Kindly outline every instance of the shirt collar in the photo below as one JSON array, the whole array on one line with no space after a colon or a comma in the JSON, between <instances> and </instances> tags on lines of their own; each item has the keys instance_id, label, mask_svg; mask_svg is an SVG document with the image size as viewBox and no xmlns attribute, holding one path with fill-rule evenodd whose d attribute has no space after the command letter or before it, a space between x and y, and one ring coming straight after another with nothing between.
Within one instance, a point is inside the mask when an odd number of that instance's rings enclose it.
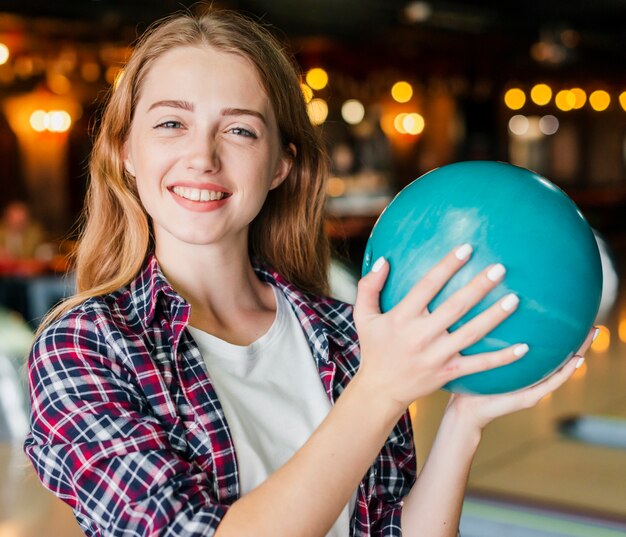
<instances>
[{"instance_id":1,"label":"shirt collar","mask_svg":"<svg viewBox=\"0 0 626 537\"><path fill-rule=\"evenodd\" d=\"M323 315L323 305L329 303L332 299L307 294L289 282L281 275L268 265L257 260L253 260L253 266L257 275L261 280L271 284L283 293L294 309L309 338L329 338L342 348L352 343L337 326L332 320L330 315ZM131 284L130 288L137 310L144 325L149 327L154 319L160 295L164 295L168 304L174 303L178 306L184 305L188 306L185 301L170 285L160 268L155 255L151 253L147 258L141 271ZM323 353L326 362L328 358L327 353Z\"/></svg>"},{"instance_id":2,"label":"shirt collar","mask_svg":"<svg viewBox=\"0 0 626 537\"><path fill-rule=\"evenodd\" d=\"M338 347L347 347L353 343L336 324L333 320L332 314L324 311L331 309L333 304L338 304L334 299L308 294L289 282L281 275L272 268L266 264L255 260L253 264L255 271L261 280L271 284L280 290L291 304L310 339L314 339L318 337L331 339ZM322 352L323 361L328 361L329 357L327 352Z\"/></svg>"},{"instance_id":3,"label":"shirt collar","mask_svg":"<svg viewBox=\"0 0 626 537\"><path fill-rule=\"evenodd\" d=\"M136 308L142 321L145 326L149 326L154 319L159 298L162 293L172 301L181 304L185 304L185 300L173 289L165 277L160 268L155 255L152 252L147 258L141 271L137 277L131 283L130 288Z\"/></svg>"}]
</instances>

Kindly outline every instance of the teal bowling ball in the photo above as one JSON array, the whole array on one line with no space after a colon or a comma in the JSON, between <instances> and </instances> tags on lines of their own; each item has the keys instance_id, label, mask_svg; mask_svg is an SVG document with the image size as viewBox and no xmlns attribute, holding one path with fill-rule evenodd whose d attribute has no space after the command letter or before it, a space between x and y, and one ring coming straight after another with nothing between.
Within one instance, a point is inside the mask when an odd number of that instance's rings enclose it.
<instances>
[{"instance_id":1,"label":"teal bowling ball","mask_svg":"<svg viewBox=\"0 0 626 537\"><path fill-rule=\"evenodd\" d=\"M474 250L470 260L446 285L429 305L429 312L435 309L488 265L500 262L508 269L504 279L479 303L448 330L453 331L509 293L514 291L520 298L518 309L481 340L461 353L466 356L500 349L518 343L527 343L531 349L524 357L508 365L459 378L448 383L444 388L455 393L490 394L514 391L537 383L559 369L581 346L594 322L599 306L602 288L602 272L599 252L593 232L578 208L564 192L546 179L531 171L505 163L485 161L470 161L443 166L418 178L401 191L381 214L367 243L362 270L365 275L381 255L390 263L390 272L380 297L381 311L392 309L422 277L451 250L464 243L470 243Z\"/></svg>"}]
</instances>

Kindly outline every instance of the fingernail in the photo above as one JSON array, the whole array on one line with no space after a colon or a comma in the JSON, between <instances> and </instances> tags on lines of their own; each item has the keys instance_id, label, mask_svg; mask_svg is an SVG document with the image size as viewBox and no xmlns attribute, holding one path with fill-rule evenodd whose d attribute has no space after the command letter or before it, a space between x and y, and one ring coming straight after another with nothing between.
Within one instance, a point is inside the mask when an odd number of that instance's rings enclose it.
<instances>
[{"instance_id":1,"label":"fingernail","mask_svg":"<svg viewBox=\"0 0 626 537\"><path fill-rule=\"evenodd\" d=\"M576 363L576 369L579 369L584 363L585 359L584 357L580 357Z\"/></svg>"},{"instance_id":2,"label":"fingernail","mask_svg":"<svg viewBox=\"0 0 626 537\"><path fill-rule=\"evenodd\" d=\"M529 348L530 347L526 344L520 344L515 347L513 351L515 356L520 357L524 355L528 352Z\"/></svg>"},{"instance_id":3,"label":"fingernail","mask_svg":"<svg viewBox=\"0 0 626 537\"><path fill-rule=\"evenodd\" d=\"M600 329L596 327L592 338L592 342L596 340L600 332Z\"/></svg>"},{"instance_id":4,"label":"fingernail","mask_svg":"<svg viewBox=\"0 0 626 537\"><path fill-rule=\"evenodd\" d=\"M501 264L496 264L490 268L490 269L487 273L487 278L493 282L500 280L506 271L505 267Z\"/></svg>"},{"instance_id":5,"label":"fingernail","mask_svg":"<svg viewBox=\"0 0 626 537\"><path fill-rule=\"evenodd\" d=\"M372 272L377 272L381 269L385 262L385 258L381 256L377 259L372 268Z\"/></svg>"},{"instance_id":6,"label":"fingernail","mask_svg":"<svg viewBox=\"0 0 626 537\"><path fill-rule=\"evenodd\" d=\"M455 253L455 257L459 260L465 260L469 257L473 250L472 246L471 245L466 243L461 246L457 249Z\"/></svg>"},{"instance_id":7,"label":"fingernail","mask_svg":"<svg viewBox=\"0 0 626 537\"><path fill-rule=\"evenodd\" d=\"M515 293L510 293L503 298L500 304L504 311L509 311L513 309L519 302L519 298Z\"/></svg>"}]
</instances>

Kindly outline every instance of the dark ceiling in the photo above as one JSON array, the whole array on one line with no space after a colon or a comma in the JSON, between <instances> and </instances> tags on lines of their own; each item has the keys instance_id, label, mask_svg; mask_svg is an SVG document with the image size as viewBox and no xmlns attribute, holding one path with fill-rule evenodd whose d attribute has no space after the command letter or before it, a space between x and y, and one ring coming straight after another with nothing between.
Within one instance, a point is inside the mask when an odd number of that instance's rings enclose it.
<instances>
[{"instance_id":1,"label":"dark ceiling","mask_svg":"<svg viewBox=\"0 0 626 537\"><path fill-rule=\"evenodd\" d=\"M383 66L418 65L422 68L443 74L469 70L499 72L505 75L531 76L544 72L562 72L568 76L609 78L618 82L626 82L626 0L574 0L509 2L499 1L446 1L410 2L404 0L219 0L212 4L242 10L273 25L294 42L303 62L318 60L320 55L338 68L349 69L355 74ZM175 0L34 0L0 1L0 35L17 31L34 36L47 47L72 41L80 43L103 41L129 43L151 22L166 14L185 8L198 9L198 2ZM544 43L553 54L542 59L531 58L532 46L539 42ZM410 12L422 20L408 20Z\"/></svg>"}]
</instances>

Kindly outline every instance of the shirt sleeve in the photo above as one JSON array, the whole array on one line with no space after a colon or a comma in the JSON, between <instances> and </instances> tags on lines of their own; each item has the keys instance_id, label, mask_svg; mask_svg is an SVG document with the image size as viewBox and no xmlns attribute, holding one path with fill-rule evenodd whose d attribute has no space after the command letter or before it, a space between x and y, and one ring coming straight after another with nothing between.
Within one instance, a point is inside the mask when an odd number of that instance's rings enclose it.
<instances>
[{"instance_id":1,"label":"shirt sleeve","mask_svg":"<svg viewBox=\"0 0 626 537\"><path fill-rule=\"evenodd\" d=\"M44 486L71 506L85 534L103 536L212 536L229 506L214 502L208 474L175 451L162 423L149 413L125 369L114 357L93 322L77 315L57 322L44 331L36 340L29 358L29 379L31 403L31 430L25 442L25 450Z\"/></svg>"},{"instance_id":2,"label":"shirt sleeve","mask_svg":"<svg viewBox=\"0 0 626 537\"><path fill-rule=\"evenodd\" d=\"M401 523L401 518L403 499L409 492L416 479L416 459L410 415L407 410L396 425L380 453L374 470L375 478L374 490L369 505L369 510L372 521L371 535L377 537L398 537L402 536Z\"/></svg>"}]
</instances>

